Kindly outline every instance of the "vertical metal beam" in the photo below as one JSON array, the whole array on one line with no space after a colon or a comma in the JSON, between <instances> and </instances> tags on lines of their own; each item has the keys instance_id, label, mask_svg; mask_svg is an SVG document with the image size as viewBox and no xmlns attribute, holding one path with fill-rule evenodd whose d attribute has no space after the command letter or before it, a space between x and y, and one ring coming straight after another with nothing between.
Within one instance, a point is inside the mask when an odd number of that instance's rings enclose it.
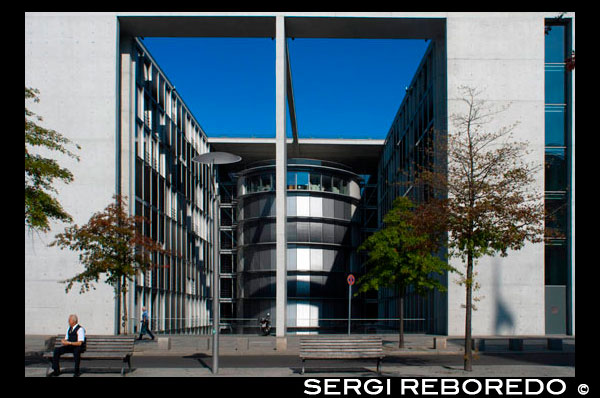
<instances>
[{"instance_id":1,"label":"vertical metal beam","mask_svg":"<svg viewBox=\"0 0 600 398\"><path fill-rule=\"evenodd\" d=\"M287 99L290 116L291 126L294 146L297 148L298 144L298 140L297 123L296 117L294 100L292 79L291 72L291 68L289 54L289 50L287 44L285 45L286 61L286 81Z\"/></svg>"},{"instance_id":2,"label":"vertical metal beam","mask_svg":"<svg viewBox=\"0 0 600 398\"><path fill-rule=\"evenodd\" d=\"M276 16L276 23L276 96L276 196L276 315L276 334L279 348L281 343L285 344L286 327L287 305L287 268L286 264L287 258L286 213L287 202L286 193L287 158L286 131L286 80L285 21L283 16Z\"/></svg>"}]
</instances>

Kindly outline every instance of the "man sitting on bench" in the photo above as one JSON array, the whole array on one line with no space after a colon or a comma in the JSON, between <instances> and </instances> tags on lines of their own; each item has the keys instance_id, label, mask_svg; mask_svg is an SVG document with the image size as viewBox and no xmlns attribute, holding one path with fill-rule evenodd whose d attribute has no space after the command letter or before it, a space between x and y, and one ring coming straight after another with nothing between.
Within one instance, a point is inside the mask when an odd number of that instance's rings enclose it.
<instances>
[{"instance_id":1,"label":"man sitting on bench","mask_svg":"<svg viewBox=\"0 0 600 398\"><path fill-rule=\"evenodd\" d=\"M85 349L85 329L78 324L78 316L72 313L69 317L68 322L70 326L62 342L61 346L54 349L52 368L54 371L47 376L52 377L60 375L60 367L59 363L60 357L63 353L73 353L75 364L74 377L80 377L80 355Z\"/></svg>"}]
</instances>

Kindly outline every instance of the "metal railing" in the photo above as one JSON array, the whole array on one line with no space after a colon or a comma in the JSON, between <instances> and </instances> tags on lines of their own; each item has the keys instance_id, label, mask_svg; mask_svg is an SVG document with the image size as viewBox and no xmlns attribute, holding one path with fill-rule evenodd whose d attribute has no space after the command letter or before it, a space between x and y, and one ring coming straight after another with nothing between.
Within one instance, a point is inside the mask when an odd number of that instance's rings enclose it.
<instances>
[{"instance_id":1,"label":"metal railing","mask_svg":"<svg viewBox=\"0 0 600 398\"><path fill-rule=\"evenodd\" d=\"M212 334L212 318L189 317L183 318L164 318L150 318L150 328L154 334ZM288 319L287 334L307 333L316 334L346 334L348 330L348 318L321 318L299 319ZM399 328L399 318L351 318L350 334L386 334L397 333ZM220 333L227 334L261 334L259 318L224 318L220 317ZM404 333L427 333L432 320L424 318L404 318ZM134 332L139 334L140 326L140 318L130 317L129 321L134 325ZM271 318L272 335L274 333L275 324Z\"/></svg>"}]
</instances>

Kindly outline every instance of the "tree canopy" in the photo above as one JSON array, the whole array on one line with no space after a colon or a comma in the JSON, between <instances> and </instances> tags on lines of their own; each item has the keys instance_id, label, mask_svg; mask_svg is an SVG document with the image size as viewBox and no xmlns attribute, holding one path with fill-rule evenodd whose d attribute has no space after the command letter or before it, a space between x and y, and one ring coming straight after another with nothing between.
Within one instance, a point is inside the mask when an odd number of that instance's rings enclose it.
<instances>
[{"instance_id":1,"label":"tree canopy","mask_svg":"<svg viewBox=\"0 0 600 398\"><path fill-rule=\"evenodd\" d=\"M46 232L50 229L50 220L54 220L66 222L72 222L72 217L63 208L59 202L52 194L58 192L53 185L56 179L68 184L73 181L73 174L67 169L60 166L56 160L45 157L40 154L33 153L35 147L41 147L51 151L56 151L75 159L80 160L76 154L67 149L67 145L72 144L70 140L54 130L45 128L36 123L44 119L29 110L25 106L25 225L31 229ZM32 100L39 103L39 90L25 87L25 100ZM75 145L77 149L81 148Z\"/></svg>"}]
</instances>

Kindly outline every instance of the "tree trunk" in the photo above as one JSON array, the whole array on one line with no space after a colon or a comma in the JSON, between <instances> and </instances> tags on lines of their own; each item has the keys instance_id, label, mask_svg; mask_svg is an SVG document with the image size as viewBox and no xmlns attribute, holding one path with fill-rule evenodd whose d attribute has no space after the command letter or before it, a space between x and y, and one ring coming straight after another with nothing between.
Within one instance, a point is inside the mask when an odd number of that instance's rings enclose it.
<instances>
[{"instance_id":1,"label":"tree trunk","mask_svg":"<svg viewBox=\"0 0 600 398\"><path fill-rule=\"evenodd\" d=\"M400 293L398 310L399 320L399 348L404 348L404 300L405 290L404 288L400 288L399 293Z\"/></svg>"},{"instance_id":2,"label":"tree trunk","mask_svg":"<svg viewBox=\"0 0 600 398\"><path fill-rule=\"evenodd\" d=\"M123 315L122 320L123 320L122 324L123 328L123 334L128 334L128 320L127 305L126 300L127 302L127 294L126 296L127 289L126 284L126 280L123 276L122 288L121 290L123 306Z\"/></svg>"},{"instance_id":3,"label":"tree trunk","mask_svg":"<svg viewBox=\"0 0 600 398\"><path fill-rule=\"evenodd\" d=\"M465 344L464 367L464 371L472 371L472 338L471 334L472 302L473 270L473 261L471 253L467 254L467 259L466 302L466 311L465 334Z\"/></svg>"}]
</instances>

